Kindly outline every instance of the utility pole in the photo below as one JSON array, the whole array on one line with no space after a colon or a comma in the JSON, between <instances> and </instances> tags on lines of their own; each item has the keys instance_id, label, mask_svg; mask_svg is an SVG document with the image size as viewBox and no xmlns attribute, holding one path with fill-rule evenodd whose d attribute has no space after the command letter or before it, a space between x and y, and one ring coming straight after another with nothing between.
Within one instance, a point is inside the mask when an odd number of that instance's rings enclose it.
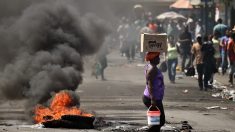
<instances>
[{"instance_id":1,"label":"utility pole","mask_svg":"<svg viewBox=\"0 0 235 132\"><path fill-rule=\"evenodd\" d=\"M208 35L208 0L204 0L205 2L204 14L205 26L205 34Z\"/></svg>"},{"instance_id":2,"label":"utility pole","mask_svg":"<svg viewBox=\"0 0 235 132\"><path fill-rule=\"evenodd\" d=\"M203 15L205 30L205 34L207 35L213 33L210 31L212 31L214 23L215 15L215 4L214 0L201 0L203 7Z\"/></svg>"}]
</instances>

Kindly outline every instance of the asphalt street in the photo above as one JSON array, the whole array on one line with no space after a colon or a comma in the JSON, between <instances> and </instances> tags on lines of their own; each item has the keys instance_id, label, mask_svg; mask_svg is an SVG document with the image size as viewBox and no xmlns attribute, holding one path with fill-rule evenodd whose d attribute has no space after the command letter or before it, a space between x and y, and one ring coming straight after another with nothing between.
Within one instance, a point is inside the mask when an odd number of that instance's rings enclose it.
<instances>
[{"instance_id":1,"label":"asphalt street","mask_svg":"<svg viewBox=\"0 0 235 132\"><path fill-rule=\"evenodd\" d=\"M80 130L81 131L86 131L90 132L97 131L111 131L115 129L136 128L140 129L147 126L146 109L142 102L142 96L145 86L144 68L143 68L144 64L139 61L141 60L137 57L135 61L131 63L128 63L125 57L121 57L118 51L114 50L108 56L108 67L105 71L105 75L106 81L102 81L91 75L91 64L92 60L88 59L85 63L85 69L83 83L78 88L76 92L79 94L81 102L81 108L87 111L95 113L97 117L101 117L105 122L112 122L113 126L92 130ZM164 79L166 88L165 91L164 104L167 126L181 127L181 121L187 121L193 127L192 131L199 132L214 132L212 131L221 132L231 132L235 131L235 102L219 98L215 98L211 96L213 91L200 91L198 87L196 78L183 76L179 73L175 84L171 84L168 79L167 73L164 73ZM52 132L56 131L60 132L65 131L78 131L78 130L60 129L52 129L42 128L26 122L27 118L24 117L24 110L23 101L9 101L1 100L0 107L0 131L34 131L47 131ZM205 109L210 106L221 106L216 109ZM224 77L216 77L217 81L221 81L218 79Z\"/></svg>"}]
</instances>

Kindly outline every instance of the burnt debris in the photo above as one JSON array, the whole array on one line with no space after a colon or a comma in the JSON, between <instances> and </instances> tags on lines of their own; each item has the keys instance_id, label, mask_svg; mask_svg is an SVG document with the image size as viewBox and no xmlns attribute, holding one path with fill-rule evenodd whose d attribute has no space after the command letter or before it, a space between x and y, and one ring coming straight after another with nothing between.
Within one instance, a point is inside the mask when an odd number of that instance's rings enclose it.
<instances>
[{"instance_id":1,"label":"burnt debris","mask_svg":"<svg viewBox=\"0 0 235 132\"><path fill-rule=\"evenodd\" d=\"M87 117L76 115L66 115L62 116L60 120L54 120L41 123L45 126L43 127L50 128L62 128L79 129L94 129L94 127L93 123L95 119L95 117Z\"/></svg>"}]
</instances>

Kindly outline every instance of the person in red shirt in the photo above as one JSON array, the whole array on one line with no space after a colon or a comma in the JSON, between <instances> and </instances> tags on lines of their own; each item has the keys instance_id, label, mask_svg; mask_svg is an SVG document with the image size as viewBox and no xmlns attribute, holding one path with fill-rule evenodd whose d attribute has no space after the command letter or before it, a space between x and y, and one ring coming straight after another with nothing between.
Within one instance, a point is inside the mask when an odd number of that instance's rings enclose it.
<instances>
[{"instance_id":1,"label":"person in red shirt","mask_svg":"<svg viewBox=\"0 0 235 132\"><path fill-rule=\"evenodd\" d=\"M228 50L228 56L230 64L231 72L230 70L229 77L229 82L232 86L233 84L233 75L235 72L235 33L231 33L228 43L227 52Z\"/></svg>"},{"instance_id":2,"label":"person in red shirt","mask_svg":"<svg viewBox=\"0 0 235 132\"><path fill-rule=\"evenodd\" d=\"M152 31L153 33L157 33L157 24L152 21L148 24L148 26Z\"/></svg>"}]
</instances>

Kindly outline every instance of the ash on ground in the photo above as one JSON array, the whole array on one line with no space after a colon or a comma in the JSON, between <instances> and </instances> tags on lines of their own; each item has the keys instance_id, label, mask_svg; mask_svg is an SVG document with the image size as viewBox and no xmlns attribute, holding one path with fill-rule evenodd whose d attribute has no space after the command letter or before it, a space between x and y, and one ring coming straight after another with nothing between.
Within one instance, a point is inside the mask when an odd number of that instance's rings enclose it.
<instances>
[{"instance_id":1,"label":"ash on ground","mask_svg":"<svg viewBox=\"0 0 235 132\"><path fill-rule=\"evenodd\" d=\"M121 121L106 121L103 119L105 118L99 117L95 119L94 125L96 128L98 130L106 132L147 132L149 127L147 126L142 125L144 124L138 123L129 122ZM178 123L174 124L168 124L164 125L161 129L162 132L179 132L183 129L180 127L184 124L181 123Z\"/></svg>"}]
</instances>

